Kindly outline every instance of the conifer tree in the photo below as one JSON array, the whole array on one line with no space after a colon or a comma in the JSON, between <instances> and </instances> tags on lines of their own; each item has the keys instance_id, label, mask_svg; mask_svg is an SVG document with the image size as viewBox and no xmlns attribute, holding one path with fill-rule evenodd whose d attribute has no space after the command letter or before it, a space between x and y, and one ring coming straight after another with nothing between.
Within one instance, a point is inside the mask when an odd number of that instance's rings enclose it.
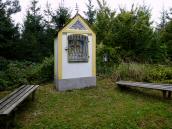
<instances>
[{"instance_id":1,"label":"conifer tree","mask_svg":"<svg viewBox=\"0 0 172 129\"><path fill-rule=\"evenodd\" d=\"M91 0L88 0L88 4L86 4L88 10L86 11L84 11L84 13L86 16L86 18L90 24L91 25L93 25L94 21L95 23L96 10L94 9L94 5L93 5Z\"/></svg>"},{"instance_id":2,"label":"conifer tree","mask_svg":"<svg viewBox=\"0 0 172 129\"><path fill-rule=\"evenodd\" d=\"M166 17L167 15L166 21L166 25L165 23L164 29L163 27L160 31L160 34L161 42L164 43L165 47L166 45L168 59L171 61L172 61L172 35L171 37L172 33L172 16L171 18L172 12L172 7L168 13L167 12L166 10Z\"/></svg>"},{"instance_id":3,"label":"conifer tree","mask_svg":"<svg viewBox=\"0 0 172 129\"><path fill-rule=\"evenodd\" d=\"M12 19L12 15L20 11L20 8L19 1L17 0L2 2L4 1L0 0L0 56L11 59L13 59L15 58L16 50L16 43L18 42L20 35L18 29L18 25L15 25Z\"/></svg>"},{"instance_id":4,"label":"conifer tree","mask_svg":"<svg viewBox=\"0 0 172 129\"><path fill-rule=\"evenodd\" d=\"M161 13L160 22L160 23L157 27L158 30L160 31L164 29L166 25L167 21L168 14L167 11L163 8Z\"/></svg>"},{"instance_id":5,"label":"conifer tree","mask_svg":"<svg viewBox=\"0 0 172 129\"><path fill-rule=\"evenodd\" d=\"M61 6L54 12L56 13L53 13L52 17L52 21L55 26L56 29L58 30L64 26L66 22L67 23L68 22L71 16L71 13L69 9L65 7Z\"/></svg>"},{"instance_id":6,"label":"conifer tree","mask_svg":"<svg viewBox=\"0 0 172 129\"><path fill-rule=\"evenodd\" d=\"M42 19L43 19L42 15L40 13L40 7L38 7L38 1L34 0L33 0L31 4L31 6L27 12L26 19L24 22L23 32L22 37L22 46L23 48L21 50L23 54L22 53L21 58L28 60L35 61L41 61L43 58L42 46L44 45L44 39L43 41L44 31L44 27L42 23Z\"/></svg>"}]
</instances>

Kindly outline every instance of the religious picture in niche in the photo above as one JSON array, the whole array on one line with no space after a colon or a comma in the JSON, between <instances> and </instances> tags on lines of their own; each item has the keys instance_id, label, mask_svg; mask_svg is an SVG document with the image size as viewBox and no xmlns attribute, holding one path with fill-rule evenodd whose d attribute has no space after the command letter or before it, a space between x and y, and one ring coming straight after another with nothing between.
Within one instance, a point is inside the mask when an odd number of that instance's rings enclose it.
<instances>
[{"instance_id":1,"label":"religious picture in niche","mask_svg":"<svg viewBox=\"0 0 172 129\"><path fill-rule=\"evenodd\" d=\"M68 61L71 62L88 62L88 37L84 35L81 35L75 34L73 35L69 35L68 38Z\"/></svg>"}]
</instances>

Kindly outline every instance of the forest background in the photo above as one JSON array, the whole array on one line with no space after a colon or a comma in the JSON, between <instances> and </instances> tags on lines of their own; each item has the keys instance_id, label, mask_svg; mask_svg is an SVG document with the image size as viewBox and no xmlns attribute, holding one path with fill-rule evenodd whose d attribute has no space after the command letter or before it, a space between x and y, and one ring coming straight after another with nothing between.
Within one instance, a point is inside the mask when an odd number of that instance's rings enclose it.
<instances>
[{"instance_id":1,"label":"forest background","mask_svg":"<svg viewBox=\"0 0 172 129\"><path fill-rule=\"evenodd\" d=\"M132 5L130 10L119 7L119 12L110 9L105 0L96 0L100 8L96 9L90 0L86 2L87 8L84 12L86 20L92 29L96 32L97 38L97 76L102 77L110 77L114 80L125 79L125 80L144 81L151 82L158 81L172 83L172 70L171 66L172 58L172 9L167 10L163 9L160 15L160 23L155 27L152 25L154 21L151 21L151 10L148 5L143 4L138 6ZM0 90L12 89L24 84L38 84L53 80L54 72L53 67L54 39L57 35L57 31L62 28L65 24L71 20L71 15L72 11L64 6L59 6L56 10L52 9L50 4L47 4L46 8L42 14L37 0L33 0L30 7L27 11L23 25L15 24L12 18L13 15L21 11L19 0L8 0L6 1L0 0ZM106 56L107 60L104 59Z\"/></svg>"}]
</instances>

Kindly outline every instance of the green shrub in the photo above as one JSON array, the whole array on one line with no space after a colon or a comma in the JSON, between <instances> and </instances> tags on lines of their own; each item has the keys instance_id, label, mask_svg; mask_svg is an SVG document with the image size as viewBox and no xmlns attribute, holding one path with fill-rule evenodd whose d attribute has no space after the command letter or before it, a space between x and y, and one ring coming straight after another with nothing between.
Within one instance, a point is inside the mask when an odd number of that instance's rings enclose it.
<instances>
[{"instance_id":1,"label":"green shrub","mask_svg":"<svg viewBox=\"0 0 172 129\"><path fill-rule=\"evenodd\" d=\"M34 83L32 82L39 83L40 83L52 80L54 75L54 59L52 55L50 58L45 58L43 62L40 64L35 65L30 69L29 70L27 74L28 75L27 79L28 77L28 81Z\"/></svg>"},{"instance_id":2,"label":"green shrub","mask_svg":"<svg viewBox=\"0 0 172 129\"><path fill-rule=\"evenodd\" d=\"M152 69L149 69L149 78L154 81L158 81L157 82L159 81L170 80L172 79L172 68L168 66L156 65L155 67L155 65L150 68Z\"/></svg>"},{"instance_id":3,"label":"green shrub","mask_svg":"<svg viewBox=\"0 0 172 129\"><path fill-rule=\"evenodd\" d=\"M116 67L120 64L121 60L119 55L118 52L118 48L114 48L106 46L107 45L99 44L101 45L97 45L97 55L96 59L97 63L97 72L99 76L101 74L108 75L112 74L114 67ZM104 55L107 55L107 60L105 63L104 59Z\"/></svg>"},{"instance_id":4,"label":"green shrub","mask_svg":"<svg viewBox=\"0 0 172 129\"><path fill-rule=\"evenodd\" d=\"M4 90L8 87L9 81L6 80L8 80L6 75L5 72L1 71L0 72L0 91Z\"/></svg>"},{"instance_id":5,"label":"green shrub","mask_svg":"<svg viewBox=\"0 0 172 129\"><path fill-rule=\"evenodd\" d=\"M10 82L8 84L9 86L7 87L11 88L9 89L17 87L24 84L28 84L28 82L26 78L26 66L22 63L15 61L17 62L12 62L7 65L7 70L5 72L8 80L6 81Z\"/></svg>"},{"instance_id":6,"label":"green shrub","mask_svg":"<svg viewBox=\"0 0 172 129\"><path fill-rule=\"evenodd\" d=\"M8 66L9 61L4 58L0 57L0 71L3 71L1 70L6 69L7 64Z\"/></svg>"},{"instance_id":7,"label":"green shrub","mask_svg":"<svg viewBox=\"0 0 172 129\"><path fill-rule=\"evenodd\" d=\"M4 69L0 70L0 90L4 90L13 89L18 87L24 84L39 84L48 81L52 80L54 75L54 69L53 71L54 64L53 66L54 61L53 57L49 57L51 58L45 58L42 63L38 64L37 64L30 62L26 61L24 62L12 61L8 61L8 64L7 62L5 66L3 63L3 68ZM1 65L2 67L2 64Z\"/></svg>"},{"instance_id":8,"label":"green shrub","mask_svg":"<svg viewBox=\"0 0 172 129\"><path fill-rule=\"evenodd\" d=\"M114 80L127 80L136 81L153 82L162 82L171 83L172 77L172 68L168 66L162 65L154 65L146 64L128 63L123 63L118 66L118 67L113 70L113 72L112 76Z\"/></svg>"},{"instance_id":9,"label":"green shrub","mask_svg":"<svg viewBox=\"0 0 172 129\"><path fill-rule=\"evenodd\" d=\"M11 63L7 64L6 69L3 69L3 71L0 71L0 90L10 89L15 88L23 84L27 84L28 83L26 78L25 69L19 62L9 62Z\"/></svg>"}]
</instances>

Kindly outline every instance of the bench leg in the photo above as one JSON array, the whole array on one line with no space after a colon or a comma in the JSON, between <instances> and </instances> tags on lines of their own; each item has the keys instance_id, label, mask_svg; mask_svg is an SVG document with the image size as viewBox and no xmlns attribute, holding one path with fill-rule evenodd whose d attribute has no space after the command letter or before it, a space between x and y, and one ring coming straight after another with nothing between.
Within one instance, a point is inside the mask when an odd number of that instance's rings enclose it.
<instances>
[{"instance_id":1,"label":"bench leg","mask_svg":"<svg viewBox=\"0 0 172 129\"><path fill-rule=\"evenodd\" d=\"M32 94L32 101L36 100L35 99L35 92L36 92L35 90Z\"/></svg>"},{"instance_id":2,"label":"bench leg","mask_svg":"<svg viewBox=\"0 0 172 129\"><path fill-rule=\"evenodd\" d=\"M9 117L5 115L1 115L0 118L0 129L9 129L10 127L10 123L9 125L10 122Z\"/></svg>"},{"instance_id":3,"label":"bench leg","mask_svg":"<svg viewBox=\"0 0 172 129\"><path fill-rule=\"evenodd\" d=\"M168 99L172 98L171 97L171 91L168 91Z\"/></svg>"},{"instance_id":4,"label":"bench leg","mask_svg":"<svg viewBox=\"0 0 172 129\"><path fill-rule=\"evenodd\" d=\"M117 86L122 90L125 90L130 89L126 86L120 85Z\"/></svg>"},{"instance_id":5,"label":"bench leg","mask_svg":"<svg viewBox=\"0 0 172 129\"><path fill-rule=\"evenodd\" d=\"M163 98L166 98L166 95L167 91L162 91L163 93Z\"/></svg>"},{"instance_id":6,"label":"bench leg","mask_svg":"<svg viewBox=\"0 0 172 129\"><path fill-rule=\"evenodd\" d=\"M4 120L3 125L4 123L4 129L10 129L16 126L16 111L15 110L11 112L12 113L8 115L3 118Z\"/></svg>"},{"instance_id":7,"label":"bench leg","mask_svg":"<svg viewBox=\"0 0 172 129\"><path fill-rule=\"evenodd\" d=\"M15 127L16 123L16 108L12 113L12 126Z\"/></svg>"}]
</instances>

